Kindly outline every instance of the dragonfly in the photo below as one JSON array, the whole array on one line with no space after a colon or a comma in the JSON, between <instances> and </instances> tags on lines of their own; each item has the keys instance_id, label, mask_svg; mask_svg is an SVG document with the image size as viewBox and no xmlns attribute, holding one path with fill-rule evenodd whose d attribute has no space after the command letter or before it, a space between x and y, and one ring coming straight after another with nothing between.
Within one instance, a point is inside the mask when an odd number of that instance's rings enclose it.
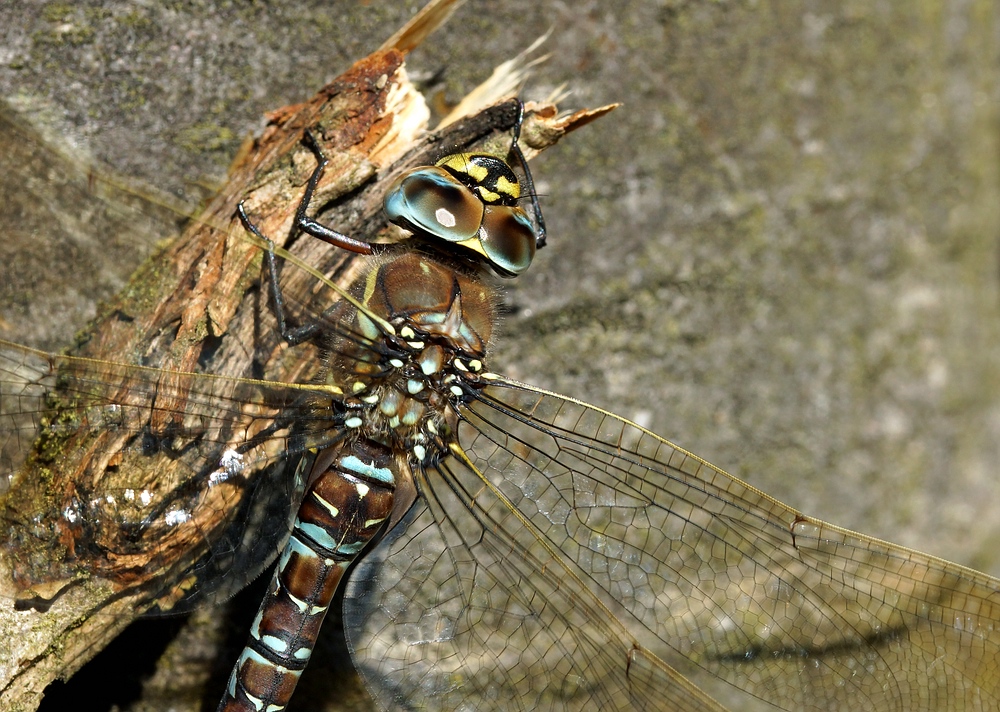
<instances>
[{"instance_id":1,"label":"dragonfly","mask_svg":"<svg viewBox=\"0 0 1000 712\"><path fill-rule=\"evenodd\" d=\"M498 288L479 274L485 264L509 276L527 268L527 258L501 259L476 237L446 238L469 210L485 213L484 192L516 195L523 180L505 178L503 190L486 191L465 157L457 185L429 167L399 169L400 183L389 191L391 214L422 239L377 249L309 219L310 199L299 200L295 222L308 233L361 256L333 267L337 280L272 242L253 202L236 207L246 259L270 277L276 334L269 343L280 360L304 350L315 371L281 382L249 353L250 378L197 371L241 346L210 339L191 370L147 363L154 348L130 361L48 354L5 342L0 347L0 446L9 486L4 503L5 564L25 606L54 606L94 580L113 581L112 603L137 590L174 609L231 592L277 557L292 530L320 540L342 526L340 559L351 558L370 536L382 538L362 555L346 584L344 621L356 664L377 703L388 709L751 709L997 709L997 583L988 576L809 518L625 418L580 401L507 378L487 358ZM377 508L351 520L309 530L324 512L294 518L304 500L333 516L333 496L317 490L331 466L353 484L344 504L366 500ZM459 208L403 201L409 178L458 197ZM265 614L250 637L275 652L288 631ZM312 162L306 189L318 192L325 153L307 145L296 155ZM94 454L84 472L60 473L67 444ZM520 237L539 237L538 210L533 219L501 210ZM30 476L69 482L66 490L28 487ZM231 690L255 679L241 659ZM277 571L297 570L291 548ZM444 247L423 244L445 232ZM303 127L322 136L328 126Z\"/></svg>"}]
</instances>

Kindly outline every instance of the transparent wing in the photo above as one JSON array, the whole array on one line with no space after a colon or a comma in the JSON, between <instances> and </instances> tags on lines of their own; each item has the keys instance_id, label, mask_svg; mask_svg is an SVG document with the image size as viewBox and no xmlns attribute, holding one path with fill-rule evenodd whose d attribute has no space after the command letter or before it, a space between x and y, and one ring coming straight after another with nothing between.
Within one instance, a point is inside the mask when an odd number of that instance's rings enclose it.
<instances>
[{"instance_id":1,"label":"transparent wing","mask_svg":"<svg viewBox=\"0 0 1000 712\"><path fill-rule=\"evenodd\" d=\"M831 710L995 710L1000 703L997 662L1000 645L1000 581L967 569L810 519L645 430L593 406L510 382L499 382L463 410L456 454L436 469L415 474L425 499L360 566L350 581L345 615L356 661L381 704L389 708L508 709L712 709L712 703L679 680L678 672L733 709Z\"/></svg>"},{"instance_id":2,"label":"transparent wing","mask_svg":"<svg viewBox=\"0 0 1000 712\"><path fill-rule=\"evenodd\" d=\"M301 453L330 439L315 405L319 389L261 381L165 371L96 360L59 356L0 341L0 523L5 553L19 589L39 592L82 574L100 576L124 586L184 584L189 604L217 594L230 595L267 564L282 544L302 483L295 471Z\"/></svg>"},{"instance_id":3,"label":"transparent wing","mask_svg":"<svg viewBox=\"0 0 1000 712\"><path fill-rule=\"evenodd\" d=\"M429 503L419 499L402 522L378 548L360 561L345 594L346 627L355 662L371 693L383 708L394 710L440 709L543 710L710 710L722 709L683 677L641 648L624 645L625 636L618 625L603 625L609 614L589 596L581 600L578 589L560 581L558 563L544 556L555 568L546 568L536 555L529 557L486 528L477 531L458 508L450 518L444 509L464 506L450 495Z\"/></svg>"}]
</instances>

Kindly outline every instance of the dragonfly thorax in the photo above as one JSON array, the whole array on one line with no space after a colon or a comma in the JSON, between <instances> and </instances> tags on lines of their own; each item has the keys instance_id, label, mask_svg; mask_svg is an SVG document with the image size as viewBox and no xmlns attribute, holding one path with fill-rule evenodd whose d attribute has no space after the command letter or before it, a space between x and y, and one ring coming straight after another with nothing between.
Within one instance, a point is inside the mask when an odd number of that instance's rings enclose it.
<instances>
[{"instance_id":1,"label":"dragonfly thorax","mask_svg":"<svg viewBox=\"0 0 1000 712\"><path fill-rule=\"evenodd\" d=\"M354 322L330 345L329 380L345 392L343 425L371 439L408 450L421 463L445 455L457 421L456 409L478 387L495 318L492 290L475 277L445 267L430 256L407 252L376 267L360 282L362 307L347 318ZM393 326L394 334L379 325L381 319Z\"/></svg>"}]
</instances>

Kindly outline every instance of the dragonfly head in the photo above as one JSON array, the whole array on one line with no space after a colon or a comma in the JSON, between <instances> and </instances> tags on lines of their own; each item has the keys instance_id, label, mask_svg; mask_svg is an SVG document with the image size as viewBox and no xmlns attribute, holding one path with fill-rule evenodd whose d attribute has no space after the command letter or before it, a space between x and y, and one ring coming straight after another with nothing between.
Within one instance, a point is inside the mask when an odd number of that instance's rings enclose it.
<instances>
[{"instance_id":1,"label":"dragonfly head","mask_svg":"<svg viewBox=\"0 0 1000 712\"><path fill-rule=\"evenodd\" d=\"M501 158L486 154L460 153L447 156L434 165L415 169L398 178L385 194L384 207L390 221L432 242L444 242L459 245L478 254L501 276L514 277L525 271L534 257L538 235L527 213L518 204L521 194L518 178L510 165Z\"/></svg>"}]
</instances>

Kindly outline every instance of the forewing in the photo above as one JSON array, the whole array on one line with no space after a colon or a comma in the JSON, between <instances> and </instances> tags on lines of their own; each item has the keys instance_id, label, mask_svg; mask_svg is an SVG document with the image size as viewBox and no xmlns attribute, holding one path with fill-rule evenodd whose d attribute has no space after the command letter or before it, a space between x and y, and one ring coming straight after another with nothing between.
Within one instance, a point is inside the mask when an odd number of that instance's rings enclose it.
<instances>
[{"instance_id":1,"label":"forewing","mask_svg":"<svg viewBox=\"0 0 1000 712\"><path fill-rule=\"evenodd\" d=\"M685 687L675 670L734 709L768 708L762 700L786 710L934 710L995 709L1000 702L997 675L1000 611L997 580L961 567L810 519L643 429L590 405L501 380L464 409L458 439L469 461L452 456L436 471L415 474L425 499L351 578L346 616L357 662L383 705L404 709L444 698L447 708L574 709L712 709L710 700Z\"/></svg>"}]
</instances>

